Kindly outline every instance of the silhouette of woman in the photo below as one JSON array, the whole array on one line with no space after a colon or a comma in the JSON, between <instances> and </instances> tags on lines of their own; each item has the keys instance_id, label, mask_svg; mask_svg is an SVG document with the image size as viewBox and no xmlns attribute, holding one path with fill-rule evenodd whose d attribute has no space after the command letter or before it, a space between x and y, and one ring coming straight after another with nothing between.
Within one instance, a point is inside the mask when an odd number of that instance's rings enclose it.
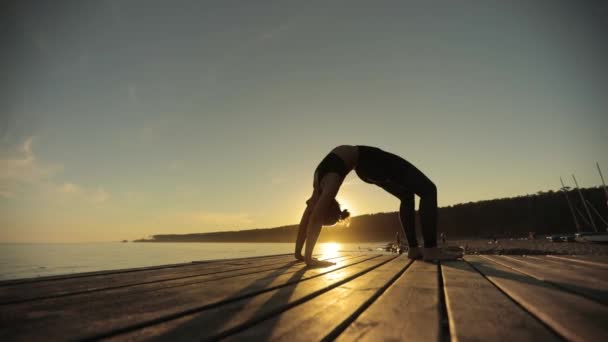
<instances>
[{"instance_id":1,"label":"silhouette of woman","mask_svg":"<svg viewBox=\"0 0 608 342\"><path fill-rule=\"evenodd\" d=\"M313 250L319 236L322 225L332 225L349 215L347 211L341 211L340 206L335 197L346 175L353 169L364 182L379 186L401 200L399 215L403 231L409 246L408 257L413 259L436 260L455 259L459 256L447 254L437 248L437 190L435 184L412 164L400 157L375 147L342 145L335 148L321 161L315 171L313 179L313 192L310 198L306 201L307 205L300 222L295 248L295 258L304 261L310 266L328 266L334 263L318 260L312 257ZM419 195L420 199L419 211L425 250L419 249L415 229L415 195ZM305 255L300 254L306 241Z\"/></svg>"}]
</instances>

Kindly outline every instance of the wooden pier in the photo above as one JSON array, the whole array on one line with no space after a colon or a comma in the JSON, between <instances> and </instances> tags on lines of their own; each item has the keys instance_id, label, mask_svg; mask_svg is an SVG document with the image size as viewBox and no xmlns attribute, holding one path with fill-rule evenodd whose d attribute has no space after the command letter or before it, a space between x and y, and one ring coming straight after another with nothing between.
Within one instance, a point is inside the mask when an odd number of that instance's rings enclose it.
<instances>
[{"instance_id":1,"label":"wooden pier","mask_svg":"<svg viewBox=\"0 0 608 342\"><path fill-rule=\"evenodd\" d=\"M287 255L193 263L0 282L0 340L168 340L242 340L253 341L276 340L324 340L491 341L608 341L608 257L540 256L468 256L462 261L445 262L440 264L409 260L403 255L338 253L319 257L333 261L337 265L325 268L309 268Z\"/></svg>"}]
</instances>

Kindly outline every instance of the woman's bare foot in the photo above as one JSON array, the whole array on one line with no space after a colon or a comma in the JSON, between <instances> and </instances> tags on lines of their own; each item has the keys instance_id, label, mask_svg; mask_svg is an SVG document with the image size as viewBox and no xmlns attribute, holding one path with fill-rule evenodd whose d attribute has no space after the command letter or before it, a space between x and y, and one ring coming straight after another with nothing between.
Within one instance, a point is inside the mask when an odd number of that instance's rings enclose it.
<instances>
[{"instance_id":1,"label":"woman's bare foot","mask_svg":"<svg viewBox=\"0 0 608 342\"><path fill-rule=\"evenodd\" d=\"M305 260L304 256L303 256L299 253L295 253L294 255L295 259L300 260L298 261L303 261Z\"/></svg>"},{"instance_id":2,"label":"woman's bare foot","mask_svg":"<svg viewBox=\"0 0 608 342\"><path fill-rule=\"evenodd\" d=\"M306 260L306 263L309 268L310 267L314 268L327 267L335 265L335 263L327 261L315 259L316 258L312 258L308 260Z\"/></svg>"}]
</instances>

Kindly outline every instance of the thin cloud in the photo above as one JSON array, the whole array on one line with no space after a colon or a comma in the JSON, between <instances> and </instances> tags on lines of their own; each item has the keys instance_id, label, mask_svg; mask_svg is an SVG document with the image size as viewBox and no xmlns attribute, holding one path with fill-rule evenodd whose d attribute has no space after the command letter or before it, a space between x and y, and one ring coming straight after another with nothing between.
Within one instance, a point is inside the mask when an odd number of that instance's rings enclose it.
<instances>
[{"instance_id":1,"label":"thin cloud","mask_svg":"<svg viewBox=\"0 0 608 342\"><path fill-rule=\"evenodd\" d=\"M61 193L61 194L77 198L80 200L83 200L94 203L99 204L106 202L110 197L109 193L102 187L90 188L86 188L76 184L68 182L62 184L56 188L57 192Z\"/></svg>"},{"instance_id":2,"label":"thin cloud","mask_svg":"<svg viewBox=\"0 0 608 342\"><path fill-rule=\"evenodd\" d=\"M105 202L110 198L110 194L102 187L89 188L70 182L57 182L55 177L64 167L60 164L38 160L34 150L35 136L30 136L21 144L5 155L0 156L0 197L9 198L14 198L16 193L20 193L21 186L26 184L34 187L39 194L58 195L65 197L88 201L94 203L101 203Z\"/></svg>"},{"instance_id":3,"label":"thin cloud","mask_svg":"<svg viewBox=\"0 0 608 342\"><path fill-rule=\"evenodd\" d=\"M33 151L34 137L28 137L17 149L17 155L5 156L0 160L0 182L12 184L15 183L34 183L42 181L51 177L63 168L61 164L47 163L38 161Z\"/></svg>"}]
</instances>

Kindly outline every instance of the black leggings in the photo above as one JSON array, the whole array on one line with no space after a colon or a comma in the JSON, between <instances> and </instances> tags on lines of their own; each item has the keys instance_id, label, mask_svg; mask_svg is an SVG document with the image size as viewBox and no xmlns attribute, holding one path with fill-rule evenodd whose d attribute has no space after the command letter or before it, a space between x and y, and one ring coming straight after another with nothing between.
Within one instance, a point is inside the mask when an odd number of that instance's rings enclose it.
<instances>
[{"instance_id":1,"label":"black leggings","mask_svg":"<svg viewBox=\"0 0 608 342\"><path fill-rule=\"evenodd\" d=\"M433 182L414 166L405 160L401 160L397 165L393 165L397 172L391 172L392 175L389 180L377 183L377 185L381 187L401 200L399 215L401 223L410 247L414 247L418 246L415 225L415 200L414 195L420 196L419 212L424 242L424 248L437 247L437 189Z\"/></svg>"}]
</instances>

